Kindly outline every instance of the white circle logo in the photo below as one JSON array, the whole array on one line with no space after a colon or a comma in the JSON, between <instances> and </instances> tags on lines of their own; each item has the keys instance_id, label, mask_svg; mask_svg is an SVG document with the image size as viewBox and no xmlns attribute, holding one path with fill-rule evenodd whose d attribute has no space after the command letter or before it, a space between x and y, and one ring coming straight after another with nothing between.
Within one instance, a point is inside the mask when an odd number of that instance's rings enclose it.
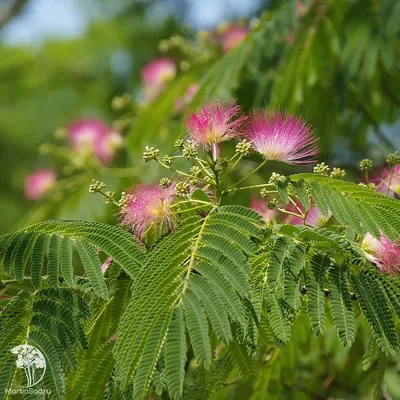
<instances>
[{"instance_id":1,"label":"white circle logo","mask_svg":"<svg viewBox=\"0 0 400 400\"><path fill-rule=\"evenodd\" d=\"M23 387L29 388L39 383L43 379L46 369L46 363L45 358L42 352L33 346L29 345L19 345L10 350L12 353L17 355L18 357L15 363L18 368L24 370L25 375L27 384Z\"/></svg>"}]
</instances>

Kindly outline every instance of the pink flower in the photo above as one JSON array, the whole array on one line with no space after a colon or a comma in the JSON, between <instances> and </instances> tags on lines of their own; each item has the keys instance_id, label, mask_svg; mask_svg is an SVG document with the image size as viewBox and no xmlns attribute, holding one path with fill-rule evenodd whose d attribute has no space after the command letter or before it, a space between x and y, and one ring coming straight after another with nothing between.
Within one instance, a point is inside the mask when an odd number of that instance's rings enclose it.
<instances>
[{"instance_id":1,"label":"pink flower","mask_svg":"<svg viewBox=\"0 0 400 400\"><path fill-rule=\"evenodd\" d=\"M139 238L142 238L148 228L158 225L170 229L174 226L175 222L174 216L170 207L173 200L174 184L167 188L155 185L137 185L130 193L130 197L126 205L121 212L122 219L121 222L125 225L131 225L133 233Z\"/></svg>"},{"instance_id":2,"label":"pink flower","mask_svg":"<svg viewBox=\"0 0 400 400\"><path fill-rule=\"evenodd\" d=\"M68 135L71 143L74 149L81 153L88 154L95 154L101 162L106 165L110 163L114 157L118 148L121 148L123 140L119 132L116 131L102 121L97 119L85 118L74 121L68 128Z\"/></svg>"},{"instance_id":3,"label":"pink flower","mask_svg":"<svg viewBox=\"0 0 400 400\"><path fill-rule=\"evenodd\" d=\"M110 257L108 257L104 262L101 267L101 269L103 273L104 274L108 268L112 261L112 258Z\"/></svg>"},{"instance_id":4,"label":"pink flower","mask_svg":"<svg viewBox=\"0 0 400 400\"><path fill-rule=\"evenodd\" d=\"M312 227L321 227L325 225L329 218L325 217L319 209L320 208L313 206L315 207L311 207L307 214L305 221L305 224ZM285 222L295 225L303 225L303 219L299 217L288 215ZM299 212L296 207L292 206L287 209L293 212ZM302 210L301 206L298 207Z\"/></svg>"},{"instance_id":5,"label":"pink flower","mask_svg":"<svg viewBox=\"0 0 400 400\"><path fill-rule=\"evenodd\" d=\"M143 68L141 72L141 77L144 89L146 100L150 101L156 98L161 92L165 87L168 82L175 78L177 72L177 68L175 63L172 59L166 58L159 58L152 61Z\"/></svg>"},{"instance_id":6,"label":"pink flower","mask_svg":"<svg viewBox=\"0 0 400 400\"><path fill-rule=\"evenodd\" d=\"M269 209L267 205L267 201L261 199L254 196L251 200L251 209L255 211L262 216L263 219L265 223L269 225L274 223L276 220L277 215L278 217L278 211L275 209Z\"/></svg>"},{"instance_id":7,"label":"pink flower","mask_svg":"<svg viewBox=\"0 0 400 400\"><path fill-rule=\"evenodd\" d=\"M390 169L385 169L376 176L371 179L371 182L376 185L376 190L381 193L386 194L392 197L395 197L395 195L400 195L400 165L395 166L391 179L390 176Z\"/></svg>"},{"instance_id":8,"label":"pink flower","mask_svg":"<svg viewBox=\"0 0 400 400\"><path fill-rule=\"evenodd\" d=\"M56 180L56 175L54 171L50 169L40 169L31 174L26 177L25 184L25 197L29 200L38 200L44 196L54 185Z\"/></svg>"},{"instance_id":9,"label":"pink flower","mask_svg":"<svg viewBox=\"0 0 400 400\"><path fill-rule=\"evenodd\" d=\"M316 144L318 139L313 136L311 129L301 118L288 114L280 112L274 112L258 109L252 114L248 123L245 135L247 139L251 141L253 148L262 155L267 160L275 160L284 162L290 164L308 164L313 163L318 152Z\"/></svg>"},{"instance_id":10,"label":"pink flower","mask_svg":"<svg viewBox=\"0 0 400 400\"><path fill-rule=\"evenodd\" d=\"M363 240L362 245L368 259L372 262L376 264L380 271L386 274L395 275L400 271L400 248L398 244L391 241L381 232L381 236L379 240L374 237L369 233L366 234Z\"/></svg>"},{"instance_id":11,"label":"pink flower","mask_svg":"<svg viewBox=\"0 0 400 400\"><path fill-rule=\"evenodd\" d=\"M199 89L199 85L196 83L192 83L194 84L189 85L186 91L183 96L180 97L175 100L175 108L178 112L182 110L190 104L194 97L197 93Z\"/></svg>"},{"instance_id":12,"label":"pink flower","mask_svg":"<svg viewBox=\"0 0 400 400\"><path fill-rule=\"evenodd\" d=\"M221 46L223 52L226 53L239 46L242 42L247 36L249 31L248 28L235 25L230 25L220 34L219 39Z\"/></svg>"},{"instance_id":13,"label":"pink flower","mask_svg":"<svg viewBox=\"0 0 400 400\"><path fill-rule=\"evenodd\" d=\"M232 100L226 103L215 101L202 107L198 113L192 113L189 117L186 123L191 138L196 142L205 146L209 147L213 144L216 144L230 139L239 136L238 128L242 123L245 117L237 115L240 113L240 107L235 105L235 101Z\"/></svg>"}]
</instances>

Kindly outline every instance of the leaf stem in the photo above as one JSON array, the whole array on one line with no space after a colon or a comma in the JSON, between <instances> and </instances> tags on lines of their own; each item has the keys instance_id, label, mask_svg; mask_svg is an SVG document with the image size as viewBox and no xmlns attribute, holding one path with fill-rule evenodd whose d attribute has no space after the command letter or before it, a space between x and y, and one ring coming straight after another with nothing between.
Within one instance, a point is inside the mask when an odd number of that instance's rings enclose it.
<instances>
[{"instance_id":1,"label":"leaf stem","mask_svg":"<svg viewBox=\"0 0 400 400\"><path fill-rule=\"evenodd\" d=\"M269 160L265 160L254 169L253 170L238 181L229 188L227 189L229 190L233 188L243 181L256 172L264 166L268 161Z\"/></svg>"}]
</instances>

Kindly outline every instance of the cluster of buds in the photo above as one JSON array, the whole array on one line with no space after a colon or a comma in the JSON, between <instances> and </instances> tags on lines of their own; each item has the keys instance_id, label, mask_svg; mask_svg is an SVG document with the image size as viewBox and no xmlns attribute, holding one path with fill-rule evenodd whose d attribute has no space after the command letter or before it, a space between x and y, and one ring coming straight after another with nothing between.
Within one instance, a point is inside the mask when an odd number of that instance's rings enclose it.
<instances>
[{"instance_id":1,"label":"cluster of buds","mask_svg":"<svg viewBox=\"0 0 400 400\"><path fill-rule=\"evenodd\" d=\"M274 198L269 201L268 200L267 207L269 210L273 210L276 209L277 206L279 202L276 198Z\"/></svg>"},{"instance_id":2,"label":"cluster of buds","mask_svg":"<svg viewBox=\"0 0 400 400\"><path fill-rule=\"evenodd\" d=\"M251 147L251 143L248 140L244 139L236 145L236 152L244 156L246 156L250 154Z\"/></svg>"},{"instance_id":3,"label":"cluster of buds","mask_svg":"<svg viewBox=\"0 0 400 400\"><path fill-rule=\"evenodd\" d=\"M171 186L171 182L172 183L170 178L166 177L164 177L160 179L160 186L163 188L169 188L167 187Z\"/></svg>"},{"instance_id":4,"label":"cluster of buds","mask_svg":"<svg viewBox=\"0 0 400 400\"><path fill-rule=\"evenodd\" d=\"M362 160L359 165L361 170L364 171L368 171L372 169L373 165L373 161L367 158Z\"/></svg>"},{"instance_id":5,"label":"cluster of buds","mask_svg":"<svg viewBox=\"0 0 400 400\"><path fill-rule=\"evenodd\" d=\"M171 166L173 162L173 158L172 157L168 155L164 155L162 160L165 165L170 166Z\"/></svg>"},{"instance_id":6,"label":"cluster of buds","mask_svg":"<svg viewBox=\"0 0 400 400\"><path fill-rule=\"evenodd\" d=\"M105 203L108 204L115 203L115 193L110 191L106 191L104 194Z\"/></svg>"},{"instance_id":7,"label":"cluster of buds","mask_svg":"<svg viewBox=\"0 0 400 400\"><path fill-rule=\"evenodd\" d=\"M342 179L346 175L346 171L340 168L334 167L333 166L332 172L330 174L331 178L338 179Z\"/></svg>"},{"instance_id":8,"label":"cluster of buds","mask_svg":"<svg viewBox=\"0 0 400 400\"><path fill-rule=\"evenodd\" d=\"M391 154L389 154L386 160L387 163L393 166L400 164L400 155L398 151L395 152Z\"/></svg>"},{"instance_id":9,"label":"cluster of buds","mask_svg":"<svg viewBox=\"0 0 400 400\"><path fill-rule=\"evenodd\" d=\"M92 182L89 187L89 193L98 193L102 191L106 186L104 182L98 181L94 179L93 178Z\"/></svg>"},{"instance_id":10,"label":"cluster of buds","mask_svg":"<svg viewBox=\"0 0 400 400\"><path fill-rule=\"evenodd\" d=\"M133 196L132 195L122 191L120 200L118 201L118 205L121 209L121 211L125 210L133 200Z\"/></svg>"},{"instance_id":11,"label":"cluster of buds","mask_svg":"<svg viewBox=\"0 0 400 400\"><path fill-rule=\"evenodd\" d=\"M273 172L269 180L270 185L271 184L279 182L284 182L286 180L286 176Z\"/></svg>"},{"instance_id":12,"label":"cluster of buds","mask_svg":"<svg viewBox=\"0 0 400 400\"><path fill-rule=\"evenodd\" d=\"M177 139L174 144L174 147L178 149L178 150L182 150L184 145L184 140L182 139Z\"/></svg>"},{"instance_id":13,"label":"cluster of buds","mask_svg":"<svg viewBox=\"0 0 400 400\"><path fill-rule=\"evenodd\" d=\"M143 159L146 161L144 162L148 162L155 159L159 156L160 152L160 150L153 147L146 146L145 149L145 151L143 153Z\"/></svg>"},{"instance_id":14,"label":"cluster of buds","mask_svg":"<svg viewBox=\"0 0 400 400\"><path fill-rule=\"evenodd\" d=\"M197 152L197 144L195 141L188 139L183 145L182 149L183 155L185 159L191 159L196 157L198 153Z\"/></svg>"},{"instance_id":15,"label":"cluster of buds","mask_svg":"<svg viewBox=\"0 0 400 400\"><path fill-rule=\"evenodd\" d=\"M331 170L329 166L323 162L319 164L317 164L317 166L313 168L313 171L314 173L326 176L330 176L331 172Z\"/></svg>"},{"instance_id":16,"label":"cluster of buds","mask_svg":"<svg viewBox=\"0 0 400 400\"><path fill-rule=\"evenodd\" d=\"M188 196L190 193L190 186L188 183L184 182L180 182L176 184L174 191L175 196L178 197L188 197Z\"/></svg>"}]
</instances>

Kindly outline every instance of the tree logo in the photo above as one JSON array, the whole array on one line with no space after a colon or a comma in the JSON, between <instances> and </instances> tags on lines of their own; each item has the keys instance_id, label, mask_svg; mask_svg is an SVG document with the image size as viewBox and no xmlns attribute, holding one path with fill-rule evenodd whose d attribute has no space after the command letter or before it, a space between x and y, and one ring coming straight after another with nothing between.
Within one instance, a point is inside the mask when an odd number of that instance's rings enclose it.
<instances>
[{"instance_id":1,"label":"tree logo","mask_svg":"<svg viewBox=\"0 0 400 400\"><path fill-rule=\"evenodd\" d=\"M26 383L24 387L28 388L32 387L37 384L43 379L46 369L46 363L45 358L41 351L33 346L29 345L20 345L11 349L12 353L17 355L18 357L15 363L18 368L24 370L26 379Z\"/></svg>"}]
</instances>

